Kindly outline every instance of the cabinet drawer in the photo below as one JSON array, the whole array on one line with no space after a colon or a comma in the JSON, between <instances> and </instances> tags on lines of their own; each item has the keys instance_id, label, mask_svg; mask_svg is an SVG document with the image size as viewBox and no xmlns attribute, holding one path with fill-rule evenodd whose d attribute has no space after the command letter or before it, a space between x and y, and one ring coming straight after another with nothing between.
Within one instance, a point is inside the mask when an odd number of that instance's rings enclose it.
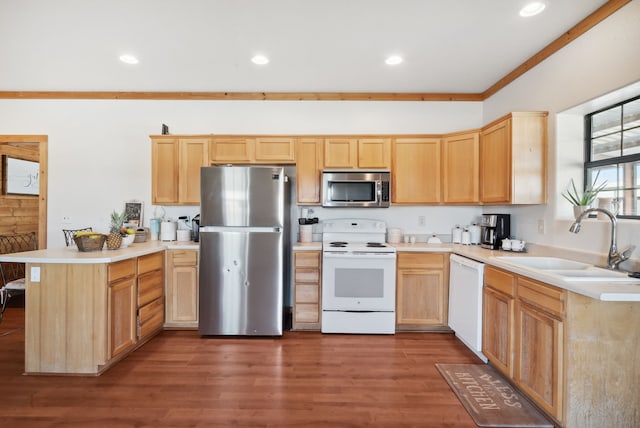
<instances>
[{"instance_id":1,"label":"cabinet drawer","mask_svg":"<svg viewBox=\"0 0 640 428\"><path fill-rule=\"evenodd\" d=\"M163 259L164 257L163 252L160 252L142 256L138 258L138 275L143 274L155 270L163 268Z\"/></svg>"},{"instance_id":2,"label":"cabinet drawer","mask_svg":"<svg viewBox=\"0 0 640 428\"><path fill-rule=\"evenodd\" d=\"M136 262L135 257L130 259L108 264L108 282L112 283L121 279L136 275Z\"/></svg>"},{"instance_id":3,"label":"cabinet drawer","mask_svg":"<svg viewBox=\"0 0 640 428\"><path fill-rule=\"evenodd\" d=\"M397 255L397 266L399 269L404 268L432 268L441 269L444 267L445 259L445 254L440 253L436 254L402 252Z\"/></svg>"},{"instance_id":4,"label":"cabinet drawer","mask_svg":"<svg viewBox=\"0 0 640 428\"><path fill-rule=\"evenodd\" d=\"M319 283L320 279L320 271L317 269L295 269L295 282L312 283Z\"/></svg>"},{"instance_id":5,"label":"cabinet drawer","mask_svg":"<svg viewBox=\"0 0 640 428\"><path fill-rule=\"evenodd\" d=\"M317 304L295 304L295 322L318 323L319 321L319 308Z\"/></svg>"},{"instance_id":6,"label":"cabinet drawer","mask_svg":"<svg viewBox=\"0 0 640 428\"><path fill-rule=\"evenodd\" d=\"M320 253L315 251L311 252L295 252L295 267L297 268L301 267L310 268L320 268Z\"/></svg>"},{"instance_id":7,"label":"cabinet drawer","mask_svg":"<svg viewBox=\"0 0 640 428\"><path fill-rule=\"evenodd\" d=\"M171 250L169 252L172 263L175 266L193 266L197 265L197 252L194 250Z\"/></svg>"},{"instance_id":8,"label":"cabinet drawer","mask_svg":"<svg viewBox=\"0 0 640 428\"><path fill-rule=\"evenodd\" d=\"M138 276L138 308L156 299L163 296L163 272L158 270Z\"/></svg>"},{"instance_id":9,"label":"cabinet drawer","mask_svg":"<svg viewBox=\"0 0 640 428\"><path fill-rule=\"evenodd\" d=\"M562 318L565 311L565 292L561 289L522 277L518 277L517 282L518 298L530 305L552 313Z\"/></svg>"},{"instance_id":10,"label":"cabinet drawer","mask_svg":"<svg viewBox=\"0 0 640 428\"><path fill-rule=\"evenodd\" d=\"M317 285L305 284L296 284L295 289L295 303L319 303L319 288Z\"/></svg>"},{"instance_id":11,"label":"cabinet drawer","mask_svg":"<svg viewBox=\"0 0 640 428\"><path fill-rule=\"evenodd\" d=\"M511 297L515 296L515 279L513 275L507 272L489 266L485 266L484 277L484 286L488 287L501 292Z\"/></svg>"},{"instance_id":12,"label":"cabinet drawer","mask_svg":"<svg viewBox=\"0 0 640 428\"><path fill-rule=\"evenodd\" d=\"M139 334L141 339L145 338L156 331L162 328L164 321L164 300L160 298L140 308L138 313L139 321Z\"/></svg>"}]
</instances>

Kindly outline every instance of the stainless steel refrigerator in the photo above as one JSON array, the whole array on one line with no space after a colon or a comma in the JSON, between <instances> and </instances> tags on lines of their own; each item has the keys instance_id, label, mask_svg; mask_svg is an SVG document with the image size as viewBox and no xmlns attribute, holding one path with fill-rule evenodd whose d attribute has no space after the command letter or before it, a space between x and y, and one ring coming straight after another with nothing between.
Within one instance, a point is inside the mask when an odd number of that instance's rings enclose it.
<instances>
[{"instance_id":1,"label":"stainless steel refrigerator","mask_svg":"<svg viewBox=\"0 0 640 428\"><path fill-rule=\"evenodd\" d=\"M201 168L200 256L199 269L199 334L204 335L243 335L276 336L283 334L283 284L288 278L286 243L288 243L287 224L289 210L286 178L283 167L269 167L216 166Z\"/></svg>"}]
</instances>

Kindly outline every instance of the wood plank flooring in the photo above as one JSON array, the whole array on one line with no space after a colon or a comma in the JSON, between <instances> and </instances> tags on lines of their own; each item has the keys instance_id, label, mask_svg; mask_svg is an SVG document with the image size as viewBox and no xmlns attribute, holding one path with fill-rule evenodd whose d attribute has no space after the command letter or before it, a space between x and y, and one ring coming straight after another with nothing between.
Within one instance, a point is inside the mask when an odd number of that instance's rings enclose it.
<instances>
[{"instance_id":1,"label":"wood plank flooring","mask_svg":"<svg viewBox=\"0 0 640 428\"><path fill-rule=\"evenodd\" d=\"M363 335L324 335L314 332L286 332L282 338L202 338L194 331L165 331L99 377L28 376L22 375L24 366L24 308L8 308L0 327L0 427L219 427L223 426L266 427L476 427L474 423L434 366L435 363L479 363L479 359L450 333L400 333L393 336Z\"/></svg>"}]
</instances>

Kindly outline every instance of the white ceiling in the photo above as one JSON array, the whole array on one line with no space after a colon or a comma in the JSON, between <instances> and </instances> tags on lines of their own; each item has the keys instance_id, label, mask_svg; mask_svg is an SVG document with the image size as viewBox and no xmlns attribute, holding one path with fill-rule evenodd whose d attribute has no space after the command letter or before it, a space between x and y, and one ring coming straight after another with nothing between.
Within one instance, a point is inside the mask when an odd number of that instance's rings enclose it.
<instances>
[{"instance_id":1,"label":"white ceiling","mask_svg":"<svg viewBox=\"0 0 640 428\"><path fill-rule=\"evenodd\" d=\"M421 93L480 93L606 2L602 0L546 0L547 8L541 15L525 20L517 13L526 0L100 0L0 0L0 91L174 91L257 92L398 92ZM388 67L383 60L390 54L401 54L406 60L397 67ZM258 67L249 61L256 52L270 56L271 63ZM123 53L134 53L141 62L136 65L125 65L117 59Z\"/></svg>"}]
</instances>

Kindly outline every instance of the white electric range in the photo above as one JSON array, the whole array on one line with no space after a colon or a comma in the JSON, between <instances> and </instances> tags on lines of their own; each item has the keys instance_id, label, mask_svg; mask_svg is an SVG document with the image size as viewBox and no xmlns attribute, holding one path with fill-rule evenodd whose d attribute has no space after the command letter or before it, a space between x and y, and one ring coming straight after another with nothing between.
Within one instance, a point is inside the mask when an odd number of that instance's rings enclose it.
<instances>
[{"instance_id":1,"label":"white electric range","mask_svg":"<svg viewBox=\"0 0 640 428\"><path fill-rule=\"evenodd\" d=\"M321 332L326 333L382 334L395 334L395 290L396 248L385 244L386 226L384 221L364 219L334 219L323 221L322 310Z\"/></svg>"}]
</instances>

